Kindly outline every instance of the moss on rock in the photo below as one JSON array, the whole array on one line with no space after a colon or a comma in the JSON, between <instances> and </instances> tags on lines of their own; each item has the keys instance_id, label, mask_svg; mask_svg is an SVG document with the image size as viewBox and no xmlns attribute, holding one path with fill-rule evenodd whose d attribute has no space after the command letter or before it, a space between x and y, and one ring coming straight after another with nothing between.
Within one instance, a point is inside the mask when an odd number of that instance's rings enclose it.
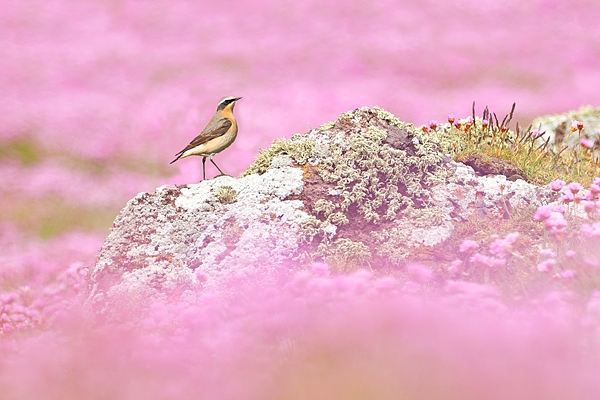
<instances>
[{"instance_id":1,"label":"moss on rock","mask_svg":"<svg viewBox=\"0 0 600 400\"><path fill-rule=\"evenodd\" d=\"M276 156L287 153L304 172L305 188L299 198L304 201L305 207L311 218L303 224L301 232L307 242L316 249L315 255L337 265L348 263L355 265L361 260L376 258L378 262L399 263L407 251L387 251L386 242L392 242L396 248L412 246L410 235L401 232L395 227L398 220L410 220L419 228L441 223L444 217L443 210L431 203L429 187L450 181L452 174L444 163L444 154L436 138L432 138L411 124L402 122L384 109L364 107L343 114L334 122L325 124L302 135L295 135L290 140L276 139L269 149L262 152L244 174L260 173L268 169ZM336 229L332 238L332 224Z\"/></svg>"}]
</instances>

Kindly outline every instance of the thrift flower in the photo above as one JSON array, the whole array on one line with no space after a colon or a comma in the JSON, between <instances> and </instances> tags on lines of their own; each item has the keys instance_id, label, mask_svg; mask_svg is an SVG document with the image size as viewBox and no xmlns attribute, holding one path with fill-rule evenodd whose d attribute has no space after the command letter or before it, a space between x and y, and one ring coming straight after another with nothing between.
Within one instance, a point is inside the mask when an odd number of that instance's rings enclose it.
<instances>
[{"instance_id":1,"label":"thrift flower","mask_svg":"<svg viewBox=\"0 0 600 400\"><path fill-rule=\"evenodd\" d=\"M549 233L556 234L560 234L564 232L567 226L567 222L563 214L555 211L550 213L550 215L545 221L545 228L551 232Z\"/></svg>"},{"instance_id":2,"label":"thrift flower","mask_svg":"<svg viewBox=\"0 0 600 400\"><path fill-rule=\"evenodd\" d=\"M567 187L574 195L585 188L580 184L577 182L570 182Z\"/></svg>"},{"instance_id":3,"label":"thrift flower","mask_svg":"<svg viewBox=\"0 0 600 400\"><path fill-rule=\"evenodd\" d=\"M595 207L595 203L591 201L582 201L581 203L586 213L589 213L593 211Z\"/></svg>"},{"instance_id":4,"label":"thrift flower","mask_svg":"<svg viewBox=\"0 0 600 400\"><path fill-rule=\"evenodd\" d=\"M533 216L533 219L539 221L543 221L549 218L552 212L555 212L555 207L551 205L544 205L546 206L542 206L538 207Z\"/></svg>"},{"instance_id":5,"label":"thrift flower","mask_svg":"<svg viewBox=\"0 0 600 400\"><path fill-rule=\"evenodd\" d=\"M600 267L600 264L596 258L592 257L584 257L583 262L588 266L594 268L596 268Z\"/></svg>"},{"instance_id":6,"label":"thrift flower","mask_svg":"<svg viewBox=\"0 0 600 400\"><path fill-rule=\"evenodd\" d=\"M569 203L573 201L574 201L575 197L572 192L563 192L562 191L560 200L563 202L568 204Z\"/></svg>"},{"instance_id":7,"label":"thrift flower","mask_svg":"<svg viewBox=\"0 0 600 400\"><path fill-rule=\"evenodd\" d=\"M505 238L501 239L500 238L496 239L489 245L489 249L491 253L495 255L504 256L509 253L512 249L512 245L515 243L519 236L519 232L515 232L508 234Z\"/></svg>"},{"instance_id":8,"label":"thrift flower","mask_svg":"<svg viewBox=\"0 0 600 400\"><path fill-rule=\"evenodd\" d=\"M448 273L449 273L453 276L457 276L460 272L462 268L463 264L463 261L461 260L454 260L451 264L451 265L448 269Z\"/></svg>"},{"instance_id":9,"label":"thrift flower","mask_svg":"<svg viewBox=\"0 0 600 400\"><path fill-rule=\"evenodd\" d=\"M407 270L411 278L415 281L419 283L426 283L431 281L435 278L435 274L428 268L418 265L414 264L408 266Z\"/></svg>"},{"instance_id":10,"label":"thrift flower","mask_svg":"<svg viewBox=\"0 0 600 400\"><path fill-rule=\"evenodd\" d=\"M330 269L328 265L324 263L319 262L315 262L311 267L312 271L315 276L321 276L325 277L330 275Z\"/></svg>"},{"instance_id":11,"label":"thrift flower","mask_svg":"<svg viewBox=\"0 0 600 400\"><path fill-rule=\"evenodd\" d=\"M468 130L470 129L473 124L473 119L472 117L468 117L465 121L465 129Z\"/></svg>"},{"instance_id":12,"label":"thrift flower","mask_svg":"<svg viewBox=\"0 0 600 400\"><path fill-rule=\"evenodd\" d=\"M455 115L453 114L449 114L447 117L448 122L451 124L453 124L455 121Z\"/></svg>"},{"instance_id":13,"label":"thrift flower","mask_svg":"<svg viewBox=\"0 0 600 400\"><path fill-rule=\"evenodd\" d=\"M577 253L573 250L567 250L565 253L565 257L569 259L571 259L575 257Z\"/></svg>"},{"instance_id":14,"label":"thrift flower","mask_svg":"<svg viewBox=\"0 0 600 400\"><path fill-rule=\"evenodd\" d=\"M558 179L556 179L549 183L549 187L554 191L559 191L565 186L566 182L562 180Z\"/></svg>"},{"instance_id":15,"label":"thrift flower","mask_svg":"<svg viewBox=\"0 0 600 400\"><path fill-rule=\"evenodd\" d=\"M580 145L585 148L591 149L592 148L594 144L594 140L582 137L580 140Z\"/></svg>"},{"instance_id":16,"label":"thrift flower","mask_svg":"<svg viewBox=\"0 0 600 400\"><path fill-rule=\"evenodd\" d=\"M503 258L499 258L485 255L479 253L475 253L471 258L470 261L474 263L483 265L487 266L491 268L503 267L507 261Z\"/></svg>"},{"instance_id":17,"label":"thrift flower","mask_svg":"<svg viewBox=\"0 0 600 400\"><path fill-rule=\"evenodd\" d=\"M459 252L464 253L469 253L476 249L478 247L478 243L476 241L470 240L466 239L468 240L463 240L459 247Z\"/></svg>"},{"instance_id":18,"label":"thrift flower","mask_svg":"<svg viewBox=\"0 0 600 400\"><path fill-rule=\"evenodd\" d=\"M577 274L576 271L575 271L571 269L566 269L568 270L564 270L561 274L560 272L560 277L566 279L570 279L575 278Z\"/></svg>"},{"instance_id":19,"label":"thrift flower","mask_svg":"<svg viewBox=\"0 0 600 400\"><path fill-rule=\"evenodd\" d=\"M587 238L600 237L600 222L596 222L592 224L582 224L581 228L581 232L583 236Z\"/></svg>"},{"instance_id":20,"label":"thrift flower","mask_svg":"<svg viewBox=\"0 0 600 400\"><path fill-rule=\"evenodd\" d=\"M547 248L545 249L540 249L539 252L540 255L545 258L554 258L556 255L554 251L551 249Z\"/></svg>"},{"instance_id":21,"label":"thrift flower","mask_svg":"<svg viewBox=\"0 0 600 400\"><path fill-rule=\"evenodd\" d=\"M557 262L553 259L551 258L546 260L545 260L538 264L537 267L536 267L539 272L548 272L553 268L556 263Z\"/></svg>"}]
</instances>

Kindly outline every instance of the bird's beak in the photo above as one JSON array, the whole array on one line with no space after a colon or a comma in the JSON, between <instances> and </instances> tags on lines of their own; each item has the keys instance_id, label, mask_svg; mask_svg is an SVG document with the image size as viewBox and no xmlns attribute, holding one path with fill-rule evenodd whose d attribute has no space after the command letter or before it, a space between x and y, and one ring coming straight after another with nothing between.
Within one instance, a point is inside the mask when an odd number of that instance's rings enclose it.
<instances>
[{"instance_id":1,"label":"bird's beak","mask_svg":"<svg viewBox=\"0 0 600 400\"><path fill-rule=\"evenodd\" d=\"M237 101L243 98L241 97L237 97L239 98L234 98L234 101Z\"/></svg>"}]
</instances>

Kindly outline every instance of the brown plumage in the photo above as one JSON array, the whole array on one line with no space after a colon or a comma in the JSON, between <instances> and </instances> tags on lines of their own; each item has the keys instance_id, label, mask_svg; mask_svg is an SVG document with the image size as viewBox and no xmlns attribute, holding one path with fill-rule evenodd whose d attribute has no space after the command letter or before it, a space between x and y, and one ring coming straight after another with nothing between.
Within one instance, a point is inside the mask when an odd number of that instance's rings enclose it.
<instances>
[{"instance_id":1,"label":"brown plumage","mask_svg":"<svg viewBox=\"0 0 600 400\"><path fill-rule=\"evenodd\" d=\"M242 97L230 97L225 97L220 100L215 114L201 133L188 144L183 150L176 154L176 158L171 163L171 164L178 160L189 156L196 155L203 157L203 179L206 179L205 168L205 163L207 156L223 176L224 174L212 159L214 155L222 151L231 145L234 141L237 135L238 127L233 112L235 104Z\"/></svg>"}]
</instances>

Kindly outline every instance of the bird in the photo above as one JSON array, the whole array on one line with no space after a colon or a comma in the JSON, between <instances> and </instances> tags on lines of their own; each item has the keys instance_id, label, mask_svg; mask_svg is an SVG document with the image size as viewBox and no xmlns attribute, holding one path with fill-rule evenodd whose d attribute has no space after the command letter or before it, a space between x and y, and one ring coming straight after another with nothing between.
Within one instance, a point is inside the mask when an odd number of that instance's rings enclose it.
<instances>
[{"instance_id":1,"label":"bird","mask_svg":"<svg viewBox=\"0 0 600 400\"><path fill-rule=\"evenodd\" d=\"M194 155L203 157L202 163L203 169L203 180L206 180L206 173L205 164L207 156L222 175L225 175L213 160L212 157L229 147L235 140L238 132L238 126L233 111L235 103L243 97L228 96L223 98L218 102L217 111L200 134L193 139L185 148L175 155L176 158L169 163L172 164L179 159Z\"/></svg>"}]
</instances>

